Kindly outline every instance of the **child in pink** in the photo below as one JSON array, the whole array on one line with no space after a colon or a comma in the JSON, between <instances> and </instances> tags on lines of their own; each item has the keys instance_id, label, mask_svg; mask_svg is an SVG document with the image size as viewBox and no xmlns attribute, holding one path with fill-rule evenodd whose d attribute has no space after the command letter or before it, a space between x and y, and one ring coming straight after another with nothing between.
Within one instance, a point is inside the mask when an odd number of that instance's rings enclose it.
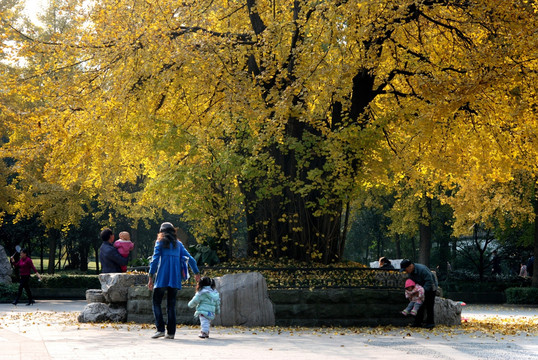
<instances>
[{"instance_id":1,"label":"child in pink","mask_svg":"<svg viewBox=\"0 0 538 360\"><path fill-rule=\"evenodd\" d=\"M134 245L130 239L130 235L128 232L124 231L119 233L119 239L114 242L114 246L123 257L127 258L131 250L132 251L134 247ZM121 266L121 268L122 272L126 272L127 268L127 266Z\"/></svg>"},{"instance_id":2,"label":"child in pink","mask_svg":"<svg viewBox=\"0 0 538 360\"><path fill-rule=\"evenodd\" d=\"M408 306L401 313L406 316L410 314L414 316L416 315L418 310L423 303L425 298L424 288L421 285L417 284L411 279L407 279L405 285L405 297L410 300Z\"/></svg>"}]
</instances>

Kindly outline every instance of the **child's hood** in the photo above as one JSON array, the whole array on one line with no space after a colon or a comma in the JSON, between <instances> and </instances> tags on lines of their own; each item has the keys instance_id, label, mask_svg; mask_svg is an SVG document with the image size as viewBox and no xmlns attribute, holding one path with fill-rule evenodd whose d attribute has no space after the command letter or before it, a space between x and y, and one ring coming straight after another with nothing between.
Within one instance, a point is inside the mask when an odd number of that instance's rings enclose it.
<instances>
[{"instance_id":1,"label":"child's hood","mask_svg":"<svg viewBox=\"0 0 538 360\"><path fill-rule=\"evenodd\" d=\"M218 299L219 297L219 293L214 289L213 289L209 286L204 286L201 291L200 289L200 294L204 294L214 299Z\"/></svg>"}]
</instances>

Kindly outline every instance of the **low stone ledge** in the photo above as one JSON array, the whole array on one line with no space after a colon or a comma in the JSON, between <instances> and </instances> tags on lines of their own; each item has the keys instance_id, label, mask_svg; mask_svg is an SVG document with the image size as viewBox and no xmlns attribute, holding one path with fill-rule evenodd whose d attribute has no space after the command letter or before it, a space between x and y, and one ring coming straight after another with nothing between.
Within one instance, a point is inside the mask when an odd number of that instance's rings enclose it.
<instances>
[{"instance_id":1,"label":"low stone ledge","mask_svg":"<svg viewBox=\"0 0 538 360\"><path fill-rule=\"evenodd\" d=\"M268 290L265 280L260 273L247 273L245 274L230 274L214 280L221 297L221 314L215 318L214 325L231 326L269 326L273 325L290 326L372 326L385 325L406 326L412 321L412 317L404 317L399 313L408 305L402 290L367 289L281 290ZM92 321L115 321L110 318L139 323L153 323L152 292L147 289L147 274L106 274L102 288L106 282L108 296L104 295L108 308L92 303L88 305L89 316L80 314L82 320L88 318ZM461 324L461 305L451 300L437 297L435 307L437 324L456 325ZM176 300L177 324L195 324L198 320L193 317L194 309L188 308L187 304L194 295L195 291L191 286L179 291ZM125 310L125 317L109 313L109 309L115 309L122 304ZM101 320L96 311L102 311L106 320ZM166 305L164 301L162 305L164 315L166 312ZM109 299L121 300L111 304ZM129 275L135 279L128 279Z\"/></svg>"}]
</instances>

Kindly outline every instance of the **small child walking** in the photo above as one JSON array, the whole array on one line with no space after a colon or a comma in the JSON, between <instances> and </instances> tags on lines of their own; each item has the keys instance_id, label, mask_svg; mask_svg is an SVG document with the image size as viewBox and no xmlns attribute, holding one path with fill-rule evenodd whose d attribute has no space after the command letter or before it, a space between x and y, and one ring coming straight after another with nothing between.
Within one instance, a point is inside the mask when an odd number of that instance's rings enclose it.
<instances>
[{"instance_id":1,"label":"small child walking","mask_svg":"<svg viewBox=\"0 0 538 360\"><path fill-rule=\"evenodd\" d=\"M201 331L199 335L200 338L209 338L209 330L211 322L215 317L215 315L220 313L220 294L215 290L215 281L208 277L202 277L197 284L195 297L194 296L187 305L192 308L197 307L194 316L199 316L201 327Z\"/></svg>"},{"instance_id":2,"label":"small child walking","mask_svg":"<svg viewBox=\"0 0 538 360\"><path fill-rule=\"evenodd\" d=\"M130 251L132 251L135 245L131 242L130 238L130 234L126 231L122 231L119 235L119 239L114 242L114 246L123 257L126 258L129 256ZM126 272L127 270L127 266L121 266L121 270L122 272Z\"/></svg>"},{"instance_id":3,"label":"small child walking","mask_svg":"<svg viewBox=\"0 0 538 360\"><path fill-rule=\"evenodd\" d=\"M411 279L407 279L405 285L405 297L410 300L408 306L401 312L405 317L409 314L415 316L418 310L423 303L425 298L424 288L421 285L417 284Z\"/></svg>"}]
</instances>

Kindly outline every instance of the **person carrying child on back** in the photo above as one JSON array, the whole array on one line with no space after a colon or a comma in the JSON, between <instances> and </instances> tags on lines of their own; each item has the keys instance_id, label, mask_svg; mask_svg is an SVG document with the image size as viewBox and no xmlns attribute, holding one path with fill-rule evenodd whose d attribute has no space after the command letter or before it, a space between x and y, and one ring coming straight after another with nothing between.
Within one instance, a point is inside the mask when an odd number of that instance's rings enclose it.
<instances>
[{"instance_id":1,"label":"person carrying child on back","mask_svg":"<svg viewBox=\"0 0 538 360\"><path fill-rule=\"evenodd\" d=\"M409 314L416 316L418 310L423 303L425 298L425 294L424 289L421 285L417 284L411 279L407 279L405 283L405 297L410 300L408 306L401 312L405 317Z\"/></svg>"},{"instance_id":2,"label":"person carrying child on back","mask_svg":"<svg viewBox=\"0 0 538 360\"><path fill-rule=\"evenodd\" d=\"M131 242L130 238L130 234L126 231L122 231L119 235L119 239L114 242L114 246L123 257L126 258L129 256L130 251L132 251L135 245ZM121 270L122 272L126 272L127 270L127 266L121 266Z\"/></svg>"},{"instance_id":3,"label":"person carrying child on back","mask_svg":"<svg viewBox=\"0 0 538 360\"><path fill-rule=\"evenodd\" d=\"M197 284L195 296L189 301L188 306L192 308L197 307L194 316L199 316L201 327L201 331L199 335L200 338L209 338L209 330L211 322L215 317L215 315L220 313L220 297L215 288L215 281L207 277L203 277Z\"/></svg>"}]
</instances>

